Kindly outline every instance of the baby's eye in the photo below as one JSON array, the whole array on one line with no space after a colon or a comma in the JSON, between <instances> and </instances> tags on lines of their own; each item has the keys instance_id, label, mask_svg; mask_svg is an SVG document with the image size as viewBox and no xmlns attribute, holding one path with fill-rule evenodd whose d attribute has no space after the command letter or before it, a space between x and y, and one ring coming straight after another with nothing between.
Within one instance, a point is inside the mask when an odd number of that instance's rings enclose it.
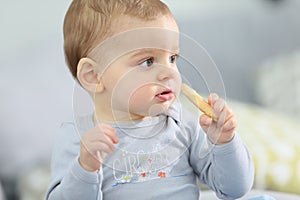
<instances>
[{"instance_id":1,"label":"baby's eye","mask_svg":"<svg viewBox=\"0 0 300 200\"><path fill-rule=\"evenodd\" d=\"M170 59L170 63L175 63L177 59L178 55L176 54L172 55L169 59Z\"/></svg>"},{"instance_id":2,"label":"baby's eye","mask_svg":"<svg viewBox=\"0 0 300 200\"><path fill-rule=\"evenodd\" d=\"M151 57L147 59L141 63L139 65L143 67L149 67L154 63L154 59L155 58Z\"/></svg>"}]
</instances>

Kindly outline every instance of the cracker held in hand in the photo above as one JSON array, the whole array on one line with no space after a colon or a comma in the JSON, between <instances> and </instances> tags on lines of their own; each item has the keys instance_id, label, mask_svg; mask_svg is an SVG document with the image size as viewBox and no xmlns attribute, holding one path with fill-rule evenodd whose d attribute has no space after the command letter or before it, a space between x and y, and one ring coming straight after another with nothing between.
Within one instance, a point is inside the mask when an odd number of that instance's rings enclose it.
<instances>
[{"instance_id":1,"label":"cracker held in hand","mask_svg":"<svg viewBox=\"0 0 300 200\"><path fill-rule=\"evenodd\" d=\"M183 83L182 86L182 91L185 96L201 111L208 116L212 118L213 118L214 121L217 121L217 119L213 117L213 109L206 101L203 97L198 94L195 90L191 88L187 85Z\"/></svg>"}]
</instances>

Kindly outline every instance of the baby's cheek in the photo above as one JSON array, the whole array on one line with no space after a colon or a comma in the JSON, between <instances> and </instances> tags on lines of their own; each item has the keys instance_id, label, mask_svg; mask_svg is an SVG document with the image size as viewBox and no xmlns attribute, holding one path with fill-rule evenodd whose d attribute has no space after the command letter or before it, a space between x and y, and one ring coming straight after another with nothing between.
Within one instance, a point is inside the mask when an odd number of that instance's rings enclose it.
<instances>
[{"instance_id":1,"label":"baby's cheek","mask_svg":"<svg viewBox=\"0 0 300 200\"><path fill-rule=\"evenodd\" d=\"M176 71L175 69L174 75L175 73L173 81L174 82L175 92L174 90L176 97L179 97L180 91L181 93L182 79L180 74L177 69Z\"/></svg>"},{"instance_id":2,"label":"baby's cheek","mask_svg":"<svg viewBox=\"0 0 300 200\"><path fill-rule=\"evenodd\" d=\"M138 89L134 91L133 90L130 96L129 103L130 106L136 106L147 105L152 99L151 94L153 94L148 91L148 90L141 88Z\"/></svg>"}]
</instances>

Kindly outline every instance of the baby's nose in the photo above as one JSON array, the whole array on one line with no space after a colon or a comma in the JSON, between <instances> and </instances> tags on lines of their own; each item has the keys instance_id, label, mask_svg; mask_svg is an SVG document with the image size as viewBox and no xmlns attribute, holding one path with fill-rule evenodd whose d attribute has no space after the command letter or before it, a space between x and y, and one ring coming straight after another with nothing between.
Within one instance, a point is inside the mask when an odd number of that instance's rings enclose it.
<instances>
[{"instance_id":1,"label":"baby's nose","mask_svg":"<svg viewBox=\"0 0 300 200\"><path fill-rule=\"evenodd\" d=\"M175 78L177 71L174 67L168 66L161 66L163 65L159 66L158 74L157 75L157 79L160 81L166 81L170 79Z\"/></svg>"}]
</instances>

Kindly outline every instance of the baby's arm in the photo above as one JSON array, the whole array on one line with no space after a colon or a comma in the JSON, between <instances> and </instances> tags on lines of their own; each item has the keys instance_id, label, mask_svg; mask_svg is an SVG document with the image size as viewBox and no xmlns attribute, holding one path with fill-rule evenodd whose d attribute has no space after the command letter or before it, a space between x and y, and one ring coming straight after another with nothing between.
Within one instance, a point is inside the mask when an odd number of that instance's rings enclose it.
<instances>
[{"instance_id":1,"label":"baby's arm","mask_svg":"<svg viewBox=\"0 0 300 200\"><path fill-rule=\"evenodd\" d=\"M93 166L89 166L96 163L95 167L100 169L97 173L88 171L83 167L82 167L79 161L80 160L79 155L83 147L80 147L80 143L85 143L85 149L90 151L92 150L84 140L95 134L95 138L98 138L97 135L102 135L99 132L100 128L93 128L86 132L82 137L77 133L74 123L64 123L58 136L56 144L54 148L51 166L52 179L47 195L46 199L56 200L63 199L94 199L101 200L102 198L101 184L103 179L102 168L100 167L101 163L96 159L95 163L84 163L85 166L88 166L91 171L94 171ZM101 149L98 149L99 153L103 155ZM94 159L94 155L89 155L93 157ZM85 136L90 135L89 137ZM90 133L93 132L94 134Z\"/></svg>"},{"instance_id":2,"label":"baby's arm","mask_svg":"<svg viewBox=\"0 0 300 200\"><path fill-rule=\"evenodd\" d=\"M222 199L227 199L238 198L250 190L253 183L254 173L253 162L247 148L242 141L239 136L235 131L237 124L235 116L224 100L219 98L214 94L209 97L209 103L213 108L214 116L219 120L216 122L204 114L200 118L200 124L205 132L204 134L201 130L196 140L191 147L191 163L196 169L201 181L206 184L215 191L218 197ZM207 144L207 148L204 148L203 144ZM204 136L206 132L207 138Z\"/></svg>"},{"instance_id":3,"label":"baby's arm","mask_svg":"<svg viewBox=\"0 0 300 200\"><path fill-rule=\"evenodd\" d=\"M191 159L193 163L197 166L197 170L201 182L207 184L211 189L215 191L217 196L221 199L236 199L241 197L247 193L251 188L253 184L254 176L254 171L253 162L247 148L243 143L240 138L238 134L235 134L234 138L228 143L224 145L220 145L212 146L211 151L206 157L195 157Z\"/></svg>"}]
</instances>

